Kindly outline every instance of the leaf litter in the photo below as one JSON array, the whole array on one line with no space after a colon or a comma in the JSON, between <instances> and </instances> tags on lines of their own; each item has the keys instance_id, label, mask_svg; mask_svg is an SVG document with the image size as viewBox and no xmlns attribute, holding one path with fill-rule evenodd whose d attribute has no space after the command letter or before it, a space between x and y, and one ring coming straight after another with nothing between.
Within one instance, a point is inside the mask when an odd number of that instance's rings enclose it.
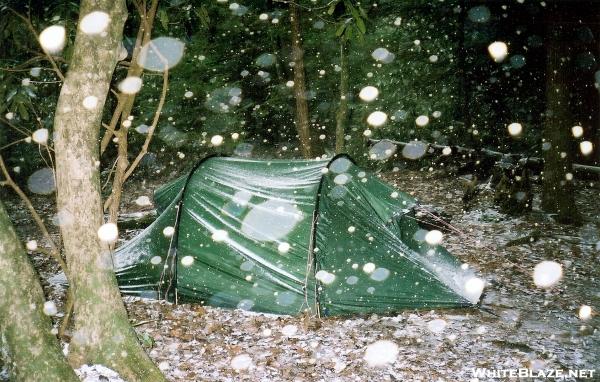
<instances>
[{"instance_id":1,"label":"leaf litter","mask_svg":"<svg viewBox=\"0 0 600 382\"><path fill-rule=\"evenodd\" d=\"M168 379L174 381L361 381L368 380L457 381L472 380L472 368L531 368L592 369L600 365L600 339L598 314L585 322L576 315L584 303L597 312L600 308L600 269L596 266L600 258L600 203L588 203L598 198L598 187L578 188L577 201L586 221L582 227L561 226L539 210L539 200L534 200L533 213L513 218L498 212L485 197L468 211L463 210L460 180L431 172L403 170L400 176L397 172L382 174L384 179L416 197L425 205L434 205L453 216L452 225L463 234L452 232L444 235L444 245L463 262L476 270L486 281L483 304L486 311L474 309L463 310L406 311L389 316L328 317L324 318L280 316L189 304L180 305L131 297L124 298L132 322L143 346ZM33 259L49 299L56 301L60 313L54 318L57 327L62 316L64 294L56 266L41 256L35 255ZM535 265L548 258L563 265L564 278L552 289L540 289L534 285L532 275ZM380 341L397 345L396 357L376 366L370 365L365 358L368 347ZM77 370L83 380L118 382L118 375L100 365L86 366ZM44 243L27 225L28 218L15 202L7 204L22 237ZM140 208L133 201L141 195L139 191L126 194L127 213ZM46 199L37 196L33 201L49 217L50 207ZM147 192L153 185L144 184L140 192ZM133 237L139 230L129 230L126 236ZM531 235L533 231L543 231L544 235Z\"/></svg>"}]
</instances>

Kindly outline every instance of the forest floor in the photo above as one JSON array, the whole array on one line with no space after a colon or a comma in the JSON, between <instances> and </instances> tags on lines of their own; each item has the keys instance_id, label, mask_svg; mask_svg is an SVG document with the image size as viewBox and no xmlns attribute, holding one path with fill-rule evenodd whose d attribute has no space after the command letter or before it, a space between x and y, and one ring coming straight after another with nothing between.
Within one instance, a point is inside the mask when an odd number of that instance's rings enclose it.
<instances>
[{"instance_id":1,"label":"forest floor","mask_svg":"<svg viewBox=\"0 0 600 382\"><path fill-rule=\"evenodd\" d=\"M483 305L489 311L471 310L407 311L391 316L370 315L362 317L310 319L303 317L279 316L185 304L175 306L169 303L126 297L125 301L135 328L152 358L171 381L487 381L491 378L475 379L472 368L502 369L595 369L598 374L593 380L600 380L600 315L584 322L577 317L580 305L590 305L596 313L600 308L600 184L578 183L576 200L585 222L580 226L559 225L539 210L539 200L534 200L533 212L521 217L511 217L498 212L484 193L468 211L463 211L461 179L438 172L403 170L381 174L387 181L418 198L423 204L435 206L452 215L452 224L464 234L446 234L445 246L464 263L468 263L487 283ZM379 340L394 341L399 347L399 354L395 362L385 367L369 367L363 359L367 345ZM544 260L552 260L563 264L564 277L558 285L550 290L541 290L534 285L532 275L534 266ZM44 258L35 255L34 259L49 299L55 300L60 310L65 291L56 282L56 266ZM124 212L134 212L140 209L133 201L143 195L151 197L153 189L165 180L156 177L151 181L130 183L125 191ZM23 240L40 239L25 209L16 201L7 205ZM33 202L50 219L53 208L52 197L34 197ZM88 381L118 381L111 376L98 377L96 373ZM56 226L49 224L54 236L58 235ZM131 237L139 231L128 231L124 237ZM520 244L510 245L521 237Z\"/></svg>"}]
</instances>

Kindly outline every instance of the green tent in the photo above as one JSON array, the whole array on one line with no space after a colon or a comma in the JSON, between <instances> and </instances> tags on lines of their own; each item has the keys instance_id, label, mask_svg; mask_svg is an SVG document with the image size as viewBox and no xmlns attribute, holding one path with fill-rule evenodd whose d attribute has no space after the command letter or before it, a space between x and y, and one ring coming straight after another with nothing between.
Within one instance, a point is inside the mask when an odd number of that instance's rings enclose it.
<instances>
[{"instance_id":1,"label":"green tent","mask_svg":"<svg viewBox=\"0 0 600 382\"><path fill-rule=\"evenodd\" d=\"M340 315L360 313L389 313L408 308L434 308L471 306L477 303L481 291L471 292L465 286L472 275L461 267L461 263L441 246L428 244L424 238L427 233L408 212L415 204L415 199L395 190L374 176L363 171L346 155L339 155L331 160L261 160L215 156L204 159L189 173L155 191L155 201L159 214L155 222L114 254L119 283L123 293L145 297L174 299L217 306L283 314L298 314L305 311L321 315Z\"/></svg>"}]
</instances>

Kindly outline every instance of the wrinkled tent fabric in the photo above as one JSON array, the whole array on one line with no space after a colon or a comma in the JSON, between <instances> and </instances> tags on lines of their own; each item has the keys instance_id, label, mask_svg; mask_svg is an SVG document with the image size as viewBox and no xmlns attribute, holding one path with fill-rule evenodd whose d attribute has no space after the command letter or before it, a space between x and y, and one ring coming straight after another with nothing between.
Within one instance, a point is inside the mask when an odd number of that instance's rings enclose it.
<instances>
[{"instance_id":1,"label":"wrinkled tent fabric","mask_svg":"<svg viewBox=\"0 0 600 382\"><path fill-rule=\"evenodd\" d=\"M435 308L471 306L479 300L479 294L470 296L464 285L473 275L460 267L460 262L441 246L427 244L424 239L426 233L408 213L417 201L406 194L395 190L374 176L363 171L347 156L340 155L331 160L258 160L230 157L209 157L202 161L194 170L157 190L155 200L159 215L155 222L114 254L119 283L124 293L143 297L175 299L216 306L282 314L299 314L303 312L324 315L341 315L363 313L389 313L408 308Z\"/></svg>"}]
</instances>

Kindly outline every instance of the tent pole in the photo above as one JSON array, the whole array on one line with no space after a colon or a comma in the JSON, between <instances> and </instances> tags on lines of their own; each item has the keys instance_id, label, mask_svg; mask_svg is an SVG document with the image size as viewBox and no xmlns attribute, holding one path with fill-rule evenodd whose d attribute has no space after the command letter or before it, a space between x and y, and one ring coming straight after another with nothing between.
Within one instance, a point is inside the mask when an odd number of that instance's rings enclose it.
<instances>
[{"instance_id":1,"label":"tent pole","mask_svg":"<svg viewBox=\"0 0 600 382\"><path fill-rule=\"evenodd\" d=\"M173 257L174 261L171 271L171 279L165 295L165 299L169 298L168 294L171 287L171 283L174 279L174 295L175 305L178 305L178 287L177 278L178 260L179 238L179 229L186 191L190 181L197 169L209 159L215 157L227 157L227 155L215 153L216 154L210 154L204 157L197 162L189 173L185 183L181 191L181 197L178 203L174 231L174 235L171 240L167 257L171 254L171 248L174 241L175 247L175 252Z\"/></svg>"},{"instance_id":2,"label":"tent pole","mask_svg":"<svg viewBox=\"0 0 600 382\"><path fill-rule=\"evenodd\" d=\"M316 238L316 232L319 218L321 194L325 178L325 174L322 174L319 183L316 194L315 207L313 214L313 219L311 228L311 232L309 248L309 261L312 261L312 266L313 276L316 276L317 270L317 263L315 254ZM321 319L321 308L318 290L318 281L315 277L315 309L317 317ZM328 170L330 166L337 158L343 157L349 160L352 164L357 165L349 155L343 153L339 153L330 159L326 166Z\"/></svg>"}]
</instances>

